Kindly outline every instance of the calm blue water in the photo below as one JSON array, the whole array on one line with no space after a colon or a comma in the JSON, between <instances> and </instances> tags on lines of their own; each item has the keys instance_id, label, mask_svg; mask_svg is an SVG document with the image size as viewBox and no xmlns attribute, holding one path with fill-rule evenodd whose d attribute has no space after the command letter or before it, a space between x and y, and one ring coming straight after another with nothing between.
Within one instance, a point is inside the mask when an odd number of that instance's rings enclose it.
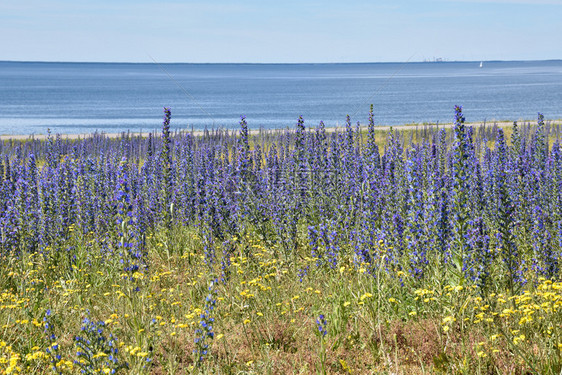
<instances>
[{"instance_id":1,"label":"calm blue water","mask_svg":"<svg viewBox=\"0 0 562 375\"><path fill-rule=\"evenodd\" d=\"M88 133L96 130L107 132L152 130L160 128L163 106L172 107L172 128L237 127L240 115L246 115L250 128L278 128L293 127L299 115L303 115L308 126L316 126L321 119L329 126L341 125L349 113L355 121L367 122L369 104L374 104L376 124L389 125L416 122L451 122L455 103L463 105L467 121L535 119L539 110L548 119L562 118L562 60L531 62L486 62L479 69L479 62L426 63L318 64L262 64L132 64L0 62L0 134L17 134L46 133L47 128L59 133Z\"/></svg>"}]
</instances>

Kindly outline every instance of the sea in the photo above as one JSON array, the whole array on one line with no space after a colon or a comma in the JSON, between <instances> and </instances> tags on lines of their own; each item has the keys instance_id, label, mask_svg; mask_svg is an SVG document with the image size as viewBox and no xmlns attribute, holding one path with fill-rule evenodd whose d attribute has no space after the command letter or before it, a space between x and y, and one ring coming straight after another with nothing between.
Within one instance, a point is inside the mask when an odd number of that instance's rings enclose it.
<instances>
[{"instance_id":1,"label":"sea","mask_svg":"<svg viewBox=\"0 0 562 375\"><path fill-rule=\"evenodd\" d=\"M163 107L170 107L172 114L171 129L187 130L238 128L241 116L245 116L250 129L278 129L293 128L299 116L303 116L306 127L316 127L322 120L327 127L344 126L348 114L353 123L367 124L370 104L374 105L374 118L377 125L452 123L454 105L462 105L467 122L535 120L539 111L548 119L562 119L562 60L546 61L503 61L375 63L315 64L176 64L142 63L0 62L0 134L46 134L48 129L55 133L69 134L158 131L162 124Z\"/></svg>"}]
</instances>

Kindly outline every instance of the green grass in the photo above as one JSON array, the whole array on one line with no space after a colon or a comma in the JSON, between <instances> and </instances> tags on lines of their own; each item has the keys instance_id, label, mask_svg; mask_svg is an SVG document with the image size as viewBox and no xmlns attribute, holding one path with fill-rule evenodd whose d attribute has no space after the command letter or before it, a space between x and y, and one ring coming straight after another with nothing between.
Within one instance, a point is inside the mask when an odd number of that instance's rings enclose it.
<instances>
[{"instance_id":1,"label":"green grass","mask_svg":"<svg viewBox=\"0 0 562 375\"><path fill-rule=\"evenodd\" d=\"M320 373L481 373L560 373L562 283L538 280L516 296L499 291L483 294L475 288L448 284L435 276L421 282L401 272L384 272L382 265L371 274L350 255L341 257L335 270L326 265L317 267L303 238L299 241L299 249L294 258L284 260L273 256L277 249L266 246L251 229L241 238L229 238L232 248L229 282L215 284L216 306L212 312L214 339L208 341L209 353L200 364L195 362L194 341L210 283L221 276L220 263L210 267L205 263L201 238L192 228L178 228L165 237L162 232L148 240L150 268L134 282L124 279L118 263L107 262L101 255L102 244L77 235L64 246L75 246L76 262L70 263L66 254L48 258L32 255L19 259L2 259L4 266L0 272L0 320L1 328L0 369L6 373L49 373L49 359L44 350L53 344L45 336L43 318L48 310L61 357L55 366L63 373L78 373L73 337L79 334L82 321L85 317L106 322L105 334L113 333L118 339L119 359L128 362L130 374L237 373L253 374ZM323 338L319 335L316 320L321 313L326 317L328 334ZM309 266L308 274L299 282L299 270ZM379 255L384 259L385 249L379 246ZM215 250L219 258L223 249L217 245Z\"/></svg>"},{"instance_id":2,"label":"green grass","mask_svg":"<svg viewBox=\"0 0 562 375\"><path fill-rule=\"evenodd\" d=\"M119 373L142 374L177 374L200 373L241 374L375 373L392 374L449 373L482 374L559 374L562 369L562 283L536 278L532 272L525 276L529 281L522 290L512 293L504 285L501 269L493 269L492 283L484 289L464 285L443 277L443 266L434 258L423 281L395 269L385 270L387 249L378 244L376 251L380 263L372 270L356 261L352 244L344 242L335 269L312 258L305 226L298 229L295 253L286 254L279 244L269 242L253 227L214 246L217 262L211 265L206 263L203 240L197 228L177 226L170 231L159 229L147 236L147 269L133 281L128 279L116 257L106 254L119 240L110 232L102 242L100 236L78 234L70 227L71 236L55 248L47 249L49 255L29 254L0 257L0 373L44 374L61 372L67 374L80 373L74 336L83 334L81 329L84 318L105 322L104 335L112 334L117 338L118 360L129 365ZM194 352L202 314L209 305L206 299L210 292L216 303L212 312L214 338L203 340L210 347L202 362ZM420 129L401 130L398 136L418 142L429 136ZM102 353L91 361L101 374L110 370ZM327 320L327 336L321 337L316 321L321 313ZM377 142L382 151L387 142L388 131L377 131ZM489 131L488 146L493 146L495 132L491 126L474 131ZM222 282L224 272L219 261L228 259L231 264L227 267L228 281ZM257 135L252 135L253 145L265 142ZM53 360L47 349L62 358ZM508 126L504 130L509 139L512 128ZM46 332L44 318L52 328ZM521 246L522 251L533 251L527 246Z\"/></svg>"}]
</instances>

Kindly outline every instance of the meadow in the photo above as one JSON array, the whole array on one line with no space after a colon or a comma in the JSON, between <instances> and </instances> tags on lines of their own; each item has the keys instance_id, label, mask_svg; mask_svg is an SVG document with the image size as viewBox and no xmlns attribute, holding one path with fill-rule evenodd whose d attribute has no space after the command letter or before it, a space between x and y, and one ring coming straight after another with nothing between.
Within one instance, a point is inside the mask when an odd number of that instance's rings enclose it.
<instances>
[{"instance_id":1,"label":"meadow","mask_svg":"<svg viewBox=\"0 0 562 375\"><path fill-rule=\"evenodd\" d=\"M99 134L76 140L49 135L46 140L6 140L0 146L0 374L310 374L410 374L433 373L474 374L559 374L562 370L562 256L562 160L560 124L546 123L540 113L535 125L465 127L461 107L455 107L453 129L430 127L384 132L376 130L371 107L367 127L352 124L349 117L343 129L328 132L321 123L307 128L300 117L294 130L250 134L242 116L239 131L213 130L200 135L170 131L171 112L166 107L161 135L109 137Z\"/></svg>"}]
</instances>

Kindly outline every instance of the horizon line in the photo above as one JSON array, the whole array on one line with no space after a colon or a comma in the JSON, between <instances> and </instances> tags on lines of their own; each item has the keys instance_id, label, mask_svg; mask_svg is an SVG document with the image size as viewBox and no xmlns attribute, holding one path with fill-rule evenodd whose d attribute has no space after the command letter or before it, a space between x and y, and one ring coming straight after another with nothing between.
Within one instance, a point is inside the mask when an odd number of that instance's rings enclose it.
<instances>
[{"instance_id":1,"label":"horizon line","mask_svg":"<svg viewBox=\"0 0 562 375\"><path fill-rule=\"evenodd\" d=\"M418 63L431 63L442 64L446 63L481 62L543 62L562 61L562 57L555 59L529 59L507 60L498 59L488 60L441 60L397 61L367 61L345 62L158 62L159 64L176 65L260 65L342 65L346 64L350 65L355 64L395 64ZM155 64L150 61L145 62L119 61L70 61L48 60L0 60L0 63L41 63L96 64Z\"/></svg>"}]
</instances>

